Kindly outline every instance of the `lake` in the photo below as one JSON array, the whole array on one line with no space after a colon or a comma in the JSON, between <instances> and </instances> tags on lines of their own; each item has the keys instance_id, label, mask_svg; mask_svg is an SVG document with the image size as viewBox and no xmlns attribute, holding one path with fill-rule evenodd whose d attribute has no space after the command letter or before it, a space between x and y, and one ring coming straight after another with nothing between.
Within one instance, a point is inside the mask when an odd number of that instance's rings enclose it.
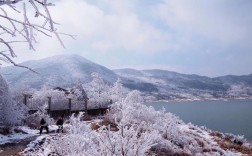
<instances>
[{"instance_id":1,"label":"lake","mask_svg":"<svg viewBox=\"0 0 252 156\"><path fill-rule=\"evenodd\" d=\"M206 126L207 128L225 133L232 133L238 135L244 135L247 140L252 140L252 99L243 99L245 100L217 101L194 101L172 102L158 102L145 104L149 106L153 106L156 110L160 110L164 107L168 113L170 112L180 117L186 123L190 122L196 125L202 126Z\"/></svg>"}]
</instances>

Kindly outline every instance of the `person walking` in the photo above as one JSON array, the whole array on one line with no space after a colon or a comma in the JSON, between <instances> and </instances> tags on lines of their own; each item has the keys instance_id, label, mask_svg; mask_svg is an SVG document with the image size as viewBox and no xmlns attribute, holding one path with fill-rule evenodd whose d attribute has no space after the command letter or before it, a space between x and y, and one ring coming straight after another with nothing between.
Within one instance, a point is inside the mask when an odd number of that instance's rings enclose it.
<instances>
[{"instance_id":1,"label":"person walking","mask_svg":"<svg viewBox=\"0 0 252 156\"><path fill-rule=\"evenodd\" d=\"M58 134L60 130L63 134L63 126L64 120L63 119L63 115L57 120L56 124L58 127L57 132Z\"/></svg>"},{"instance_id":2,"label":"person walking","mask_svg":"<svg viewBox=\"0 0 252 156\"><path fill-rule=\"evenodd\" d=\"M40 135L41 135L44 128L46 129L47 133L49 133L48 124L44 118L42 118L40 122Z\"/></svg>"}]
</instances>

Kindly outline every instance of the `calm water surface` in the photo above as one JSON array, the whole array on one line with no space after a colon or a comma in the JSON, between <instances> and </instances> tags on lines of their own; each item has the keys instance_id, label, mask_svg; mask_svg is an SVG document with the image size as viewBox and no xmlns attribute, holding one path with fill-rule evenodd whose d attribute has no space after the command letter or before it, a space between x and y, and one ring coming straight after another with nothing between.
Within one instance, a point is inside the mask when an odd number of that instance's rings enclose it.
<instances>
[{"instance_id":1,"label":"calm water surface","mask_svg":"<svg viewBox=\"0 0 252 156\"><path fill-rule=\"evenodd\" d=\"M168 113L170 112L180 117L186 123L190 122L196 125L205 126L213 130L219 131L225 133L231 133L235 134L244 135L248 140L252 140L252 102L252 99L243 100L221 101L197 101L175 102L158 102L145 104L149 106L153 106L156 110L160 110L164 107Z\"/></svg>"}]
</instances>

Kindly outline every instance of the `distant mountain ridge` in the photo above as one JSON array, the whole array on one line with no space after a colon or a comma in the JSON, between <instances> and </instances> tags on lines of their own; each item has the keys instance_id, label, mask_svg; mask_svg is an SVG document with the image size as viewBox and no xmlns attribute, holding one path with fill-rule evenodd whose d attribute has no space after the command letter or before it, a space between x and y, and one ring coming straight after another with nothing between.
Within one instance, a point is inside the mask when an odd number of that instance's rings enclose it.
<instances>
[{"instance_id":1,"label":"distant mountain ridge","mask_svg":"<svg viewBox=\"0 0 252 156\"><path fill-rule=\"evenodd\" d=\"M240 76L225 76L212 78L204 76L194 75L180 74L180 73L163 70L156 69L152 70L145 70L123 69L114 70L114 72L120 76L124 85L129 88L134 89L138 89L142 91L147 91L150 95L154 95L159 99L181 99L216 98L229 98L248 97L252 97L252 74L248 75Z\"/></svg>"},{"instance_id":2,"label":"distant mountain ridge","mask_svg":"<svg viewBox=\"0 0 252 156\"><path fill-rule=\"evenodd\" d=\"M159 100L166 99L188 99L211 98L227 98L248 97L252 97L252 74L240 76L231 76L233 75L211 78L205 76L182 74L165 70L161 70L157 69L149 70L122 69L112 70L77 55L60 55L38 60L28 61L20 64L30 67L40 74L36 74L26 69L11 66L2 68L0 71L9 84L10 88L21 88L25 87L40 88L44 85L48 85L52 87L70 87L78 81L78 79L87 82L91 80L91 72L97 72L103 78L106 83L113 84L119 77L124 86L132 90L135 89L142 91L147 95L153 96Z\"/></svg>"},{"instance_id":3,"label":"distant mountain ridge","mask_svg":"<svg viewBox=\"0 0 252 156\"><path fill-rule=\"evenodd\" d=\"M44 85L48 85L53 87L60 86L65 87L70 86L77 82L79 79L85 82L91 80L91 73L96 72L100 74L104 79L107 83L112 83L117 80L117 75L112 71L105 67L92 62L80 56L76 55L60 55L38 60L28 61L20 64L30 67L40 74L36 74L26 69L12 66L8 67L5 67L0 70L4 76L11 87L15 88L19 88L27 86L34 88L40 88Z\"/></svg>"}]
</instances>

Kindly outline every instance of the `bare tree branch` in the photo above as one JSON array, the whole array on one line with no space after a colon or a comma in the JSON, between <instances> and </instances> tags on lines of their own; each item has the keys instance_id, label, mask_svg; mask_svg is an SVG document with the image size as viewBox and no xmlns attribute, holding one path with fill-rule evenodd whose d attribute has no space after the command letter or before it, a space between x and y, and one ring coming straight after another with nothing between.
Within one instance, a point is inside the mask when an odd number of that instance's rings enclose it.
<instances>
[{"instance_id":1,"label":"bare tree branch","mask_svg":"<svg viewBox=\"0 0 252 156\"><path fill-rule=\"evenodd\" d=\"M2 43L8 48L10 53L12 57L16 57L16 56L12 48L9 43L5 42L1 37L0 39L0 43Z\"/></svg>"},{"instance_id":2,"label":"bare tree branch","mask_svg":"<svg viewBox=\"0 0 252 156\"><path fill-rule=\"evenodd\" d=\"M54 35L57 39L63 48L66 48L60 36L68 36L75 40L75 36L73 35L63 33L59 33L54 25L60 25L53 20L48 7L55 5L46 1L48 0L29 0L28 2L24 0L0 0L0 19L4 19L2 20L7 22L0 24L0 30L3 32L0 32L0 44L4 45L8 50L0 53L0 61L11 63L16 66L23 67L25 66L17 65L11 58L17 57L14 50L12 46L13 43L22 42L28 45L31 50L35 51L34 43L37 43L36 36L37 38L37 33L42 34L48 37L52 37ZM44 20L42 22L39 20L33 24L32 19L28 17L28 13L26 8L29 4L34 10L34 17L37 18ZM14 15L10 13L6 10L6 6L7 8L11 8L15 15L23 14L23 19L21 20ZM16 41L8 39L6 39L6 36L13 37L18 37L20 41ZM19 5L16 4L23 1L23 5L22 9L18 8ZM32 71L32 68L24 67ZM5 52L10 54L9 57Z\"/></svg>"},{"instance_id":3,"label":"bare tree branch","mask_svg":"<svg viewBox=\"0 0 252 156\"><path fill-rule=\"evenodd\" d=\"M26 66L16 64L12 59L2 52L0 52L0 56L1 55L5 58L6 58L7 61L15 66L25 68L37 74L39 74L39 73L32 69Z\"/></svg>"}]
</instances>

